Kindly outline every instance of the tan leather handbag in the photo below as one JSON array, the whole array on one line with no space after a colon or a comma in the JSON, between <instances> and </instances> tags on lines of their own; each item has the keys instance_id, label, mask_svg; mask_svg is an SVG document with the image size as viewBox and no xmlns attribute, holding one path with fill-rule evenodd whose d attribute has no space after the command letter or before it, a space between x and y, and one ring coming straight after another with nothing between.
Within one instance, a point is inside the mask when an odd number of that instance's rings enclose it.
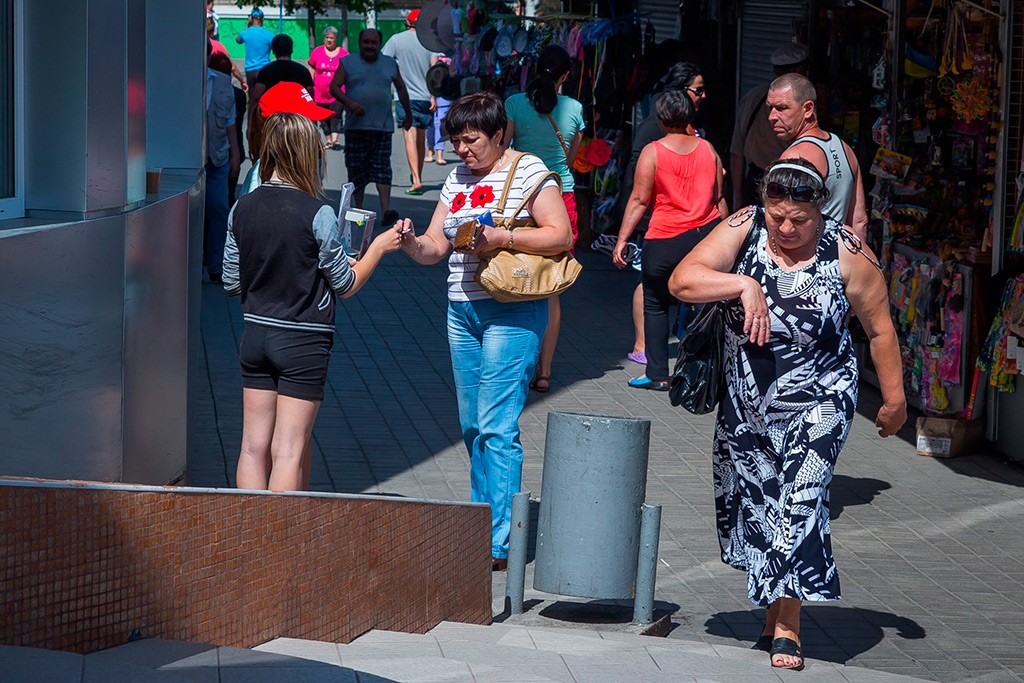
<instances>
[{"instance_id":1,"label":"tan leather handbag","mask_svg":"<svg viewBox=\"0 0 1024 683\"><path fill-rule=\"evenodd\" d=\"M474 280L495 300L506 303L531 301L550 297L566 290L576 281L582 269L580 263L567 251L555 256L545 256L525 253L514 249L498 249L478 256L480 261ZM515 179L515 172L524 154L514 160L508 172L504 188L495 213L503 216L494 218L495 227L513 230L534 229L538 227L532 218L524 219L518 218L526 206L548 178L553 177L561 184L560 176L553 172L546 173L525 195L523 201L510 216L504 217L509 190Z\"/></svg>"}]
</instances>

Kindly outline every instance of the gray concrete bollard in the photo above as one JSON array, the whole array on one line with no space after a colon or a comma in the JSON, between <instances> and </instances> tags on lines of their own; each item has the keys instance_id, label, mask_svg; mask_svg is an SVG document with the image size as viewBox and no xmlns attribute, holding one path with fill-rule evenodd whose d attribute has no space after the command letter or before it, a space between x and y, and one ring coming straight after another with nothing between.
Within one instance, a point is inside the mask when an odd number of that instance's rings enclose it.
<instances>
[{"instance_id":1,"label":"gray concrete bollard","mask_svg":"<svg viewBox=\"0 0 1024 683\"><path fill-rule=\"evenodd\" d=\"M641 625L647 625L653 623L653 607L656 579L661 517L661 505L643 504L641 516L640 547L638 562L634 608L634 622Z\"/></svg>"},{"instance_id":2,"label":"gray concrete bollard","mask_svg":"<svg viewBox=\"0 0 1024 683\"><path fill-rule=\"evenodd\" d=\"M538 590L562 595L608 599L634 599L637 574L641 506L644 502L650 437L650 420L550 412L548 418L533 587Z\"/></svg>"},{"instance_id":3,"label":"gray concrete bollard","mask_svg":"<svg viewBox=\"0 0 1024 683\"><path fill-rule=\"evenodd\" d=\"M511 523L506 583L506 597L510 605L510 614L522 614L523 609L525 586L525 577L529 532L530 500L530 492L524 491L513 495L511 514Z\"/></svg>"}]
</instances>

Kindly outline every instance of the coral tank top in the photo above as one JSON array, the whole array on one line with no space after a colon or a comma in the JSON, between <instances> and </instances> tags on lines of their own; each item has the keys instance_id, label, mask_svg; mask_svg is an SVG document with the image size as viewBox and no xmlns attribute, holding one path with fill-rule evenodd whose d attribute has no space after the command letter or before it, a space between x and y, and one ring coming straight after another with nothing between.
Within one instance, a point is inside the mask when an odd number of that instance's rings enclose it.
<instances>
[{"instance_id":1,"label":"coral tank top","mask_svg":"<svg viewBox=\"0 0 1024 683\"><path fill-rule=\"evenodd\" d=\"M672 150L659 141L654 142L656 153L656 170L654 182L655 205L645 239L665 239L675 237L685 232L705 225L721 216L715 197L718 170L713 149L706 140L701 139L692 151L682 154Z\"/></svg>"}]
</instances>

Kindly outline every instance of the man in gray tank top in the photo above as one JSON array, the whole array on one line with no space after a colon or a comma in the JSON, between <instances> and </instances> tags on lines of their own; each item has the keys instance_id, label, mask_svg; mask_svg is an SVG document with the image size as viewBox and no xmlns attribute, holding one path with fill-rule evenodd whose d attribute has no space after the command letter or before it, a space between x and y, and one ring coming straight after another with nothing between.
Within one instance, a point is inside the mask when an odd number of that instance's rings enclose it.
<instances>
[{"instance_id":1,"label":"man in gray tank top","mask_svg":"<svg viewBox=\"0 0 1024 683\"><path fill-rule=\"evenodd\" d=\"M778 138L790 145L779 158L802 158L811 163L822 173L829 196L821 212L852 228L862 239L866 236L867 222L866 203L859 166L852 149L836 135L825 131L819 126L816 111L816 94L813 82L799 74L791 73L779 77L770 85L767 96L767 105L770 110L769 119Z\"/></svg>"},{"instance_id":2,"label":"man in gray tank top","mask_svg":"<svg viewBox=\"0 0 1024 683\"><path fill-rule=\"evenodd\" d=\"M388 228L398 217L397 212L390 209L390 195L393 176L391 162L393 124L391 88L394 87L405 114L400 126L406 130L413 126L409 96L395 59L380 54L382 33L376 28L367 28L359 32L359 53L347 55L341 59L330 85L330 92L347 110L345 122L345 162L348 178L355 186L353 202L356 207L363 208L365 186L371 182L375 184L381 204L381 224Z\"/></svg>"}]
</instances>

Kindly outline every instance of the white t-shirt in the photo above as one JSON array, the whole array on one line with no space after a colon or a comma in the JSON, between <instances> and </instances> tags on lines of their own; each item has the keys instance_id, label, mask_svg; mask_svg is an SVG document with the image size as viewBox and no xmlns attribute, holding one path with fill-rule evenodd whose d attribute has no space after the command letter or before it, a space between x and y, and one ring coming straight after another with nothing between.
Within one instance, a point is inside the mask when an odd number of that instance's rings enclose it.
<instances>
[{"instance_id":1,"label":"white t-shirt","mask_svg":"<svg viewBox=\"0 0 1024 683\"><path fill-rule=\"evenodd\" d=\"M496 217L511 216L520 205L525 195L549 170L537 156L525 155L520 161L506 201L504 214L498 214L497 209L507 178L507 168L482 177L473 174L464 164L460 164L450 173L440 193L440 201L450 209L443 226L445 236L453 242L459 224L489 211ZM475 282L474 276L480 261L475 254L465 254L453 251L449 258L448 299L452 301L467 301L490 298L488 294ZM542 184L541 189L559 186L555 178L549 178ZM527 207L520 214L520 218L531 218Z\"/></svg>"}]
</instances>

